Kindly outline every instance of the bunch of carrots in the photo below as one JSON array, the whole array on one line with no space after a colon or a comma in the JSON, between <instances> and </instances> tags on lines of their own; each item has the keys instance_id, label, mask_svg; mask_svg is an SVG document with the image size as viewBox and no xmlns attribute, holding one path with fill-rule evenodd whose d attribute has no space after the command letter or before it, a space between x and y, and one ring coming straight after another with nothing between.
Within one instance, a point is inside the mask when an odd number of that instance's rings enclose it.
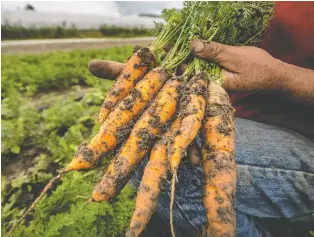
<instances>
[{"instance_id":1,"label":"bunch of carrots","mask_svg":"<svg viewBox=\"0 0 314 237\"><path fill-rule=\"evenodd\" d=\"M208 221L207 225L201 231L200 236L235 236L235 216L234 203L236 183L236 171L234 157L234 123L233 116L234 110L225 91L222 87L223 79L220 68L213 63L206 63L191 56L189 46L192 39L199 38L235 45L256 45L260 40L269 20L273 14L273 3L269 2L185 2L182 10L165 10L163 14L166 24L158 27L160 33L150 46L136 49L117 78L113 87L104 101L99 114L100 129L90 142L81 144L77 149L70 164L51 180L31 206L11 229L9 235L13 230L34 207L55 182L71 171L90 169L97 165L100 159L109 152L116 150L117 154L112 160L101 181L95 188L88 202L110 201L118 195L145 157L149 154L149 161L146 167L137 193L136 204L126 236L139 236L144 230L155 211L163 180L167 179L167 172L172 173L171 188L170 220L172 236L176 236L173 224L172 212L175 195L175 186L181 159L189 153L193 164L202 165L204 172L203 201ZM156 65L156 59L166 45L171 45L172 47L160 65ZM202 141L201 152L194 142L198 133ZM181 75L176 75L177 69L183 64L187 65Z\"/></svg>"}]
</instances>

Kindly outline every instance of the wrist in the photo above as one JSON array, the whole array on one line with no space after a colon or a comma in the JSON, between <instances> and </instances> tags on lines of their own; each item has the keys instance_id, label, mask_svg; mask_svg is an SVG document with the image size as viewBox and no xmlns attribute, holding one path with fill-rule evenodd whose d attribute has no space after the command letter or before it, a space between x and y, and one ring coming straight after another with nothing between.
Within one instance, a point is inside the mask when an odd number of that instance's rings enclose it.
<instances>
[{"instance_id":1,"label":"wrist","mask_svg":"<svg viewBox=\"0 0 314 237\"><path fill-rule=\"evenodd\" d=\"M279 92L287 92L289 89L291 85L291 81L293 78L293 70L290 66L294 66L274 58L273 69L270 78L271 82L270 84L271 90Z\"/></svg>"},{"instance_id":2,"label":"wrist","mask_svg":"<svg viewBox=\"0 0 314 237\"><path fill-rule=\"evenodd\" d=\"M313 105L314 99L314 70L309 69L305 68L299 67L295 65L283 62L278 59L278 70L276 76L274 87L276 91L281 93L287 98L289 98L294 101L300 102L306 102Z\"/></svg>"}]
</instances>

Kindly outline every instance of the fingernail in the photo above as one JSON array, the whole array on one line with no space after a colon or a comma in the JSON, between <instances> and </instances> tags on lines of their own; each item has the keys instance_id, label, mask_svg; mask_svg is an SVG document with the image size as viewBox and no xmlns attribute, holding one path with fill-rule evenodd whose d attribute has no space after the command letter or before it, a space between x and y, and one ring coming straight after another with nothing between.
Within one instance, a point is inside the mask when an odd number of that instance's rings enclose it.
<instances>
[{"instance_id":1,"label":"fingernail","mask_svg":"<svg viewBox=\"0 0 314 237\"><path fill-rule=\"evenodd\" d=\"M192 41L191 44L191 50L195 53L199 53L203 52L203 51L205 47L205 43L207 43L203 41L198 39L196 39Z\"/></svg>"},{"instance_id":2,"label":"fingernail","mask_svg":"<svg viewBox=\"0 0 314 237\"><path fill-rule=\"evenodd\" d=\"M99 70L99 69L101 66L101 61L99 60L91 60L88 64L88 68L91 70Z\"/></svg>"}]
</instances>

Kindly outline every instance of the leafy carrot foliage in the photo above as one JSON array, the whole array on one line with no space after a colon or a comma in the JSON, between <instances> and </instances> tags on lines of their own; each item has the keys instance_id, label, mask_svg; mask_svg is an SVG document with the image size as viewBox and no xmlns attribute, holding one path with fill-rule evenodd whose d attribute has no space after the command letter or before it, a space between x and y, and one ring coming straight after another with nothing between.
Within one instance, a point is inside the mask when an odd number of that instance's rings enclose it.
<instances>
[{"instance_id":1,"label":"leafy carrot foliage","mask_svg":"<svg viewBox=\"0 0 314 237\"><path fill-rule=\"evenodd\" d=\"M121 61L125 60L132 52L133 46L116 48L42 54L43 55L2 56L2 151L2 235L6 232L13 221L20 217L25 209L36 197L47 182L56 172L60 168L70 161L77 145L85 140L89 140L97 131L99 126L96 122L96 115L107 91L112 86L112 81L97 79L88 72L87 65L91 59L107 59ZM94 186L102 175L106 161L100 167L92 171L81 173L75 172L65 177L60 186L41 201L32 214L14 231L14 236L121 236L127 226L133 204L134 193L129 186L125 189L114 204L92 204L82 211L82 205L87 200L76 196L89 196Z\"/></svg>"}]
</instances>

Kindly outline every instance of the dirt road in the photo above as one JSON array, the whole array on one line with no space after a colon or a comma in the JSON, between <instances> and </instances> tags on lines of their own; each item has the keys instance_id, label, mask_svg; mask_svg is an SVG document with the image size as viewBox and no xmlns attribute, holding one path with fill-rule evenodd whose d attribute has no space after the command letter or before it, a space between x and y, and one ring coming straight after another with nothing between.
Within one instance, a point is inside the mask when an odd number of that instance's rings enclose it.
<instances>
[{"instance_id":1,"label":"dirt road","mask_svg":"<svg viewBox=\"0 0 314 237\"><path fill-rule=\"evenodd\" d=\"M146 45L150 43L154 40L154 37L138 37L136 38L93 38L71 39L60 39L38 40L22 40L2 41L1 46L2 54L33 54L45 52L60 51L70 51L76 49L106 48L111 47L117 46L132 45L141 44Z\"/></svg>"}]
</instances>

